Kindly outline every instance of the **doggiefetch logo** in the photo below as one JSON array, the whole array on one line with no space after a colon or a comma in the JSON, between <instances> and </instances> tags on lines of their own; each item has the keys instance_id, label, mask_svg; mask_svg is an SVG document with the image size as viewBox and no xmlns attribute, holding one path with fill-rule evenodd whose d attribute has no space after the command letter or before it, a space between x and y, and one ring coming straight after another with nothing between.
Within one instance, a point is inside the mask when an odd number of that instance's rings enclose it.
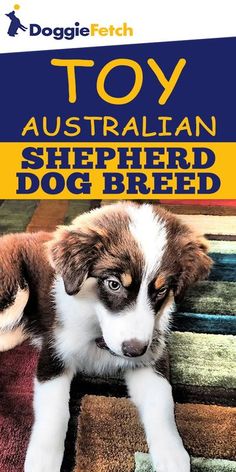
<instances>
[{"instance_id":1,"label":"doggiefetch logo","mask_svg":"<svg viewBox=\"0 0 236 472\"><path fill-rule=\"evenodd\" d=\"M9 36L14 37L18 34L18 30L20 30L24 32L27 30L27 27L26 27L22 24L20 19L16 16L16 11L20 9L20 5L16 4L15 6L14 4L14 10L6 14L6 16L10 19L10 23L9 27L8 32L7 32Z\"/></svg>"},{"instance_id":2,"label":"doggiefetch logo","mask_svg":"<svg viewBox=\"0 0 236 472\"><path fill-rule=\"evenodd\" d=\"M46 38L52 38L55 40L60 40L64 39L69 40L79 39L79 37L98 36L102 37L115 36L121 37L124 36L133 36L133 28L129 26L126 22L117 25L111 24L106 24L92 23L85 26L78 21L76 21L71 25L58 25L31 23L26 27L22 24L17 12L21 6L15 3L13 11L4 14L9 18L10 22L7 33L11 37L15 37L20 32L26 32L31 39L42 36Z\"/></svg>"}]
</instances>

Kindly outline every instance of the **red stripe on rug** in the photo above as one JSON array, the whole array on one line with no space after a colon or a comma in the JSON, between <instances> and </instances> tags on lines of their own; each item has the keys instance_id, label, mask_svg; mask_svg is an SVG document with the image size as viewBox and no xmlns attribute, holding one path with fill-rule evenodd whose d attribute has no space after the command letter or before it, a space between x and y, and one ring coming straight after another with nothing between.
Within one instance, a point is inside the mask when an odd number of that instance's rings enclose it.
<instances>
[{"instance_id":1,"label":"red stripe on rug","mask_svg":"<svg viewBox=\"0 0 236 472\"><path fill-rule=\"evenodd\" d=\"M33 379L35 373L37 361L37 351L32 348L27 342L11 351L1 352L0 373L0 472L22 472L26 450L33 418L32 405Z\"/></svg>"},{"instance_id":2,"label":"red stripe on rug","mask_svg":"<svg viewBox=\"0 0 236 472\"><path fill-rule=\"evenodd\" d=\"M27 231L31 232L44 231L54 231L57 225L63 224L65 219L69 204L68 200L41 200L33 215L30 222L27 227Z\"/></svg>"}]
</instances>

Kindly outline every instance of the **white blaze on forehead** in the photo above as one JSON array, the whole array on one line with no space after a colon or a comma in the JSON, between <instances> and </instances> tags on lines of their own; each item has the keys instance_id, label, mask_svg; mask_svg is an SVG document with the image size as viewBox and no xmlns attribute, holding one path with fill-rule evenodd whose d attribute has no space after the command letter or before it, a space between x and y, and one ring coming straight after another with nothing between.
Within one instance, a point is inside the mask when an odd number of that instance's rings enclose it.
<instances>
[{"instance_id":1,"label":"white blaze on forehead","mask_svg":"<svg viewBox=\"0 0 236 472\"><path fill-rule=\"evenodd\" d=\"M127 211L131 221L129 227L133 236L138 243L144 256L145 262L145 274L147 275L151 274L159 268L167 241L167 236L165 223L158 215L154 213L152 206L147 204L143 204L139 207L130 206Z\"/></svg>"}]
</instances>

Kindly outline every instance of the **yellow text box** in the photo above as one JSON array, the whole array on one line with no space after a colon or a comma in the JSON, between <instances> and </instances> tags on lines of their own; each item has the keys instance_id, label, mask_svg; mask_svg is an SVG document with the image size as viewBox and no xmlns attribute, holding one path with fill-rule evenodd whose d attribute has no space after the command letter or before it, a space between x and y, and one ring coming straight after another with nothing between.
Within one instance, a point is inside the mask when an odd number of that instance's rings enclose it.
<instances>
[{"instance_id":1,"label":"yellow text box","mask_svg":"<svg viewBox=\"0 0 236 472\"><path fill-rule=\"evenodd\" d=\"M232 199L236 198L235 172L236 166L236 143L213 143L209 142L199 143L170 143L166 142L138 143L126 143L122 142L114 143L75 143L68 142L46 143L0 143L1 170L0 175L0 199L7 199L105 199L147 199L151 198L178 199ZM58 168L52 169L47 168L48 164L48 152L56 147L59 153L64 149L68 149L68 162L69 168L63 169L59 167L59 160L56 164ZM42 166L36 169L22 168L22 163L29 162L21 155L28 148L40 149ZM208 168L193 168L197 151L204 148L209 149L215 156L215 163ZM121 152L125 152L125 148L129 148L129 152L138 154L140 149L140 158L138 168L119 169ZM199 187L206 172L216 175L220 181L219 189L213 193L200 193ZM89 179L86 192L80 193L70 192L72 187L68 188L68 182L74 179L76 173L89 174ZM177 149L182 149L186 151L186 161L190 168L170 168L169 155ZM38 181L38 187L35 192L25 193L19 191L19 181L24 173L32 174L34 181ZM121 193L105 192L105 185L113 173L121 175L123 188ZM114 152L114 157L105 161L105 169L98 168L98 154L102 153L105 148ZM73 148L84 151L84 168L76 167L76 163ZM147 154L150 162L150 153L156 148L154 161L156 168L147 168ZM184 193L178 193L183 183L183 176L179 178L179 174L186 174L185 189ZM55 193L48 193L47 188L51 186L53 190L61 187L64 180L64 189ZM61 185L57 185L57 177L48 178L50 173L57 174ZM81 182L78 178L74 183L74 189L81 187ZM188 185L188 174L195 175L195 179L191 178ZM161 187L160 182L161 174L165 174ZM188 193L189 187L193 188L194 192ZM171 193L165 193L166 188L171 189ZM138 182L140 177L143 181L141 186ZM30 177L26 182L30 188ZM86 164L91 167L86 169ZM133 184L137 179L137 185ZM115 183L113 188L117 189Z\"/></svg>"}]
</instances>

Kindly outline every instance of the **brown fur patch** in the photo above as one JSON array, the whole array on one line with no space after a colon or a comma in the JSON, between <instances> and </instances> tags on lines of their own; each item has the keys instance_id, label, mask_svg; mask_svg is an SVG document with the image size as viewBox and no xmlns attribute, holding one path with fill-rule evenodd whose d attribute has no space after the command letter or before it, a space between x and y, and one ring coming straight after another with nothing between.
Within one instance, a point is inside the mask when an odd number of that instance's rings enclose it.
<instances>
[{"instance_id":1,"label":"brown fur patch","mask_svg":"<svg viewBox=\"0 0 236 472\"><path fill-rule=\"evenodd\" d=\"M125 274L130 274L131 278L140 279L144 263L142 254L138 245L129 230L129 217L126 211L126 204L121 203L114 206L103 207L82 215L75 219L71 225L67 227L60 227L56 232L53 240L48 244L48 248L53 267L62 275L67 293L72 295L78 292L83 281L89 276L97 277L102 273L113 270Z\"/></svg>"},{"instance_id":2,"label":"brown fur patch","mask_svg":"<svg viewBox=\"0 0 236 472\"><path fill-rule=\"evenodd\" d=\"M207 255L208 243L206 239L201 235L197 235L191 228L184 224L182 222L179 218L158 206L154 206L155 211L164 219L167 231L167 245L162 260L162 264L160 269L160 273L164 273L166 278L170 278L173 282L173 285L175 297L182 297L186 289L196 281L205 279L209 274L212 264L212 259Z\"/></svg>"}]
</instances>

